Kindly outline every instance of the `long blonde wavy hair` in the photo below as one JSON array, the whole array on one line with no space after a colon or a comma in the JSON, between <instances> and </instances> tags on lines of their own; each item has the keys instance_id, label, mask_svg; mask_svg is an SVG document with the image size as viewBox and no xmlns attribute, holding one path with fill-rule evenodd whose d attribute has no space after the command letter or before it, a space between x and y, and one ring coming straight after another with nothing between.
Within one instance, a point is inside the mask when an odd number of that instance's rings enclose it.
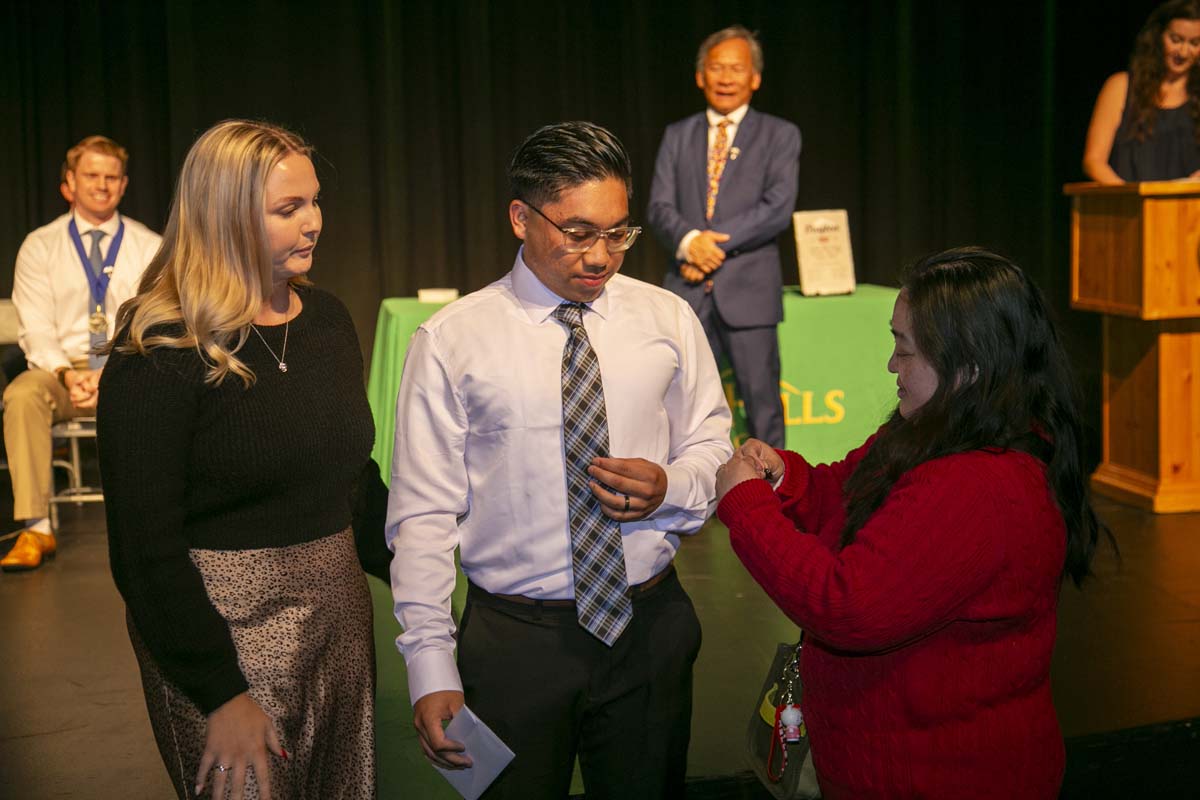
<instances>
[{"instance_id":1,"label":"long blonde wavy hair","mask_svg":"<svg viewBox=\"0 0 1200 800\"><path fill-rule=\"evenodd\" d=\"M116 330L128 327L128 339L117 350L144 355L154 347L196 348L207 366L206 383L219 386L232 372L248 386L256 380L253 371L236 355L250 334L250 325L272 290L272 264L265 227L264 188L268 175L279 162L293 153L311 157L312 147L295 134L280 127L261 122L232 119L216 124L197 139L183 162L162 243L142 277L137 295L122 305L117 314ZM166 323L183 323L183 334L149 333L151 328ZM299 276L290 282L297 286L308 282Z\"/></svg>"}]
</instances>

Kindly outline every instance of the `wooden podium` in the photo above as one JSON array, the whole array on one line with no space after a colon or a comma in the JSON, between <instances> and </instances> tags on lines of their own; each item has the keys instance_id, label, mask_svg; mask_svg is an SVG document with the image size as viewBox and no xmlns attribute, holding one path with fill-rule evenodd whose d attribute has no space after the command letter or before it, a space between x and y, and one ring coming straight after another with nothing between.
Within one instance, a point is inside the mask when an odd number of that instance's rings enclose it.
<instances>
[{"instance_id":1,"label":"wooden podium","mask_svg":"<svg viewBox=\"0 0 1200 800\"><path fill-rule=\"evenodd\" d=\"M1200 511L1200 182L1150 182L1110 186L1088 183L1067 184L1063 191L1072 198L1072 307L1103 313L1103 461L1091 478L1095 492L1158 512Z\"/></svg>"}]
</instances>

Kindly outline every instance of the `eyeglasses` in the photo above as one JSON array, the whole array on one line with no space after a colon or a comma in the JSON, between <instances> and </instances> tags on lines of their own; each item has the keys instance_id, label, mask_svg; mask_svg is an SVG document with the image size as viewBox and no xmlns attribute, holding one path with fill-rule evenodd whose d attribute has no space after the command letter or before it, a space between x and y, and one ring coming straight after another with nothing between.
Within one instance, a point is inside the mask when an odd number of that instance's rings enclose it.
<instances>
[{"instance_id":1,"label":"eyeglasses","mask_svg":"<svg viewBox=\"0 0 1200 800\"><path fill-rule=\"evenodd\" d=\"M568 253L583 253L593 248L599 239L603 237L608 253L623 252L632 247L643 228L635 226L623 226L604 230L588 227L561 227L538 208L527 201L521 201L563 234L563 250Z\"/></svg>"}]
</instances>

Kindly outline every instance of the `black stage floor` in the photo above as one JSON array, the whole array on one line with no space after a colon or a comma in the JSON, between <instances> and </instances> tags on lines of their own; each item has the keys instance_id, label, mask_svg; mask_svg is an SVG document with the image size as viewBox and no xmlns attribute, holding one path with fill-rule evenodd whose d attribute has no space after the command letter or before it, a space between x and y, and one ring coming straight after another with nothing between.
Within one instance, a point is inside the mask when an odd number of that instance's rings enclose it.
<instances>
[{"instance_id":1,"label":"black stage floor","mask_svg":"<svg viewBox=\"0 0 1200 800\"><path fill-rule=\"evenodd\" d=\"M1099 508L1117 535L1124 559L1119 566L1107 549L1096 562L1096 579L1082 592L1064 587L1054 668L1055 696L1068 747L1068 768L1063 798L1192 798L1200 796L1200 514L1157 516L1103 501ZM109 576L101 507L65 508L58 558L34 573L0 574L0 639L3 655L3 690L0 694L0 796L7 798L167 798L172 795L148 725L137 671L125 632L123 608ZM740 749L748 710L776 641L794 637L793 629L742 569L729 548L725 528L714 522L685 543L676 563L701 616L705 639L697 669L695 719L689 771L689 798L767 798L746 772ZM398 632L386 587L371 578L380 679L377 716L380 798L451 798L457 796L421 758L411 725L402 661L391 642ZM0 511L6 518L12 504L6 476L0 474Z\"/></svg>"}]
</instances>

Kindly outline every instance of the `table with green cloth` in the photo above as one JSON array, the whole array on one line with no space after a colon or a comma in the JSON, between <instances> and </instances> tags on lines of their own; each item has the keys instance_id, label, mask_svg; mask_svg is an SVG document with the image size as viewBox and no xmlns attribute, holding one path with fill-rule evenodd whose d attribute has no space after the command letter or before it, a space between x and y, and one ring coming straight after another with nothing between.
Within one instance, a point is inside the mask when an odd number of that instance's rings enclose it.
<instances>
[{"instance_id":1,"label":"table with green cloth","mask_svg":"<svg viewBox=\"0 0 1200 800\"><path fill-rule=\"evenodd\" d=\"M781 393L787 427L787 446L816 464L836 460L861 443L883 422L897 403L895 379L885 368L893 345L888 323L898 290L872 285L860 285L852 296L804 297L793 286L784 290L784 321L779 327L781 359ZM373 456L388 480L395 429L395 404L408 343L419 326L443 305L420 302L413 298L387 298L381 303L370 367L368 394L377 430ZM744 415L732 383L732 372L723 364L722 375L734 414L734 440L739 441L745 436Z\"/></svg>"}]
</instances>

